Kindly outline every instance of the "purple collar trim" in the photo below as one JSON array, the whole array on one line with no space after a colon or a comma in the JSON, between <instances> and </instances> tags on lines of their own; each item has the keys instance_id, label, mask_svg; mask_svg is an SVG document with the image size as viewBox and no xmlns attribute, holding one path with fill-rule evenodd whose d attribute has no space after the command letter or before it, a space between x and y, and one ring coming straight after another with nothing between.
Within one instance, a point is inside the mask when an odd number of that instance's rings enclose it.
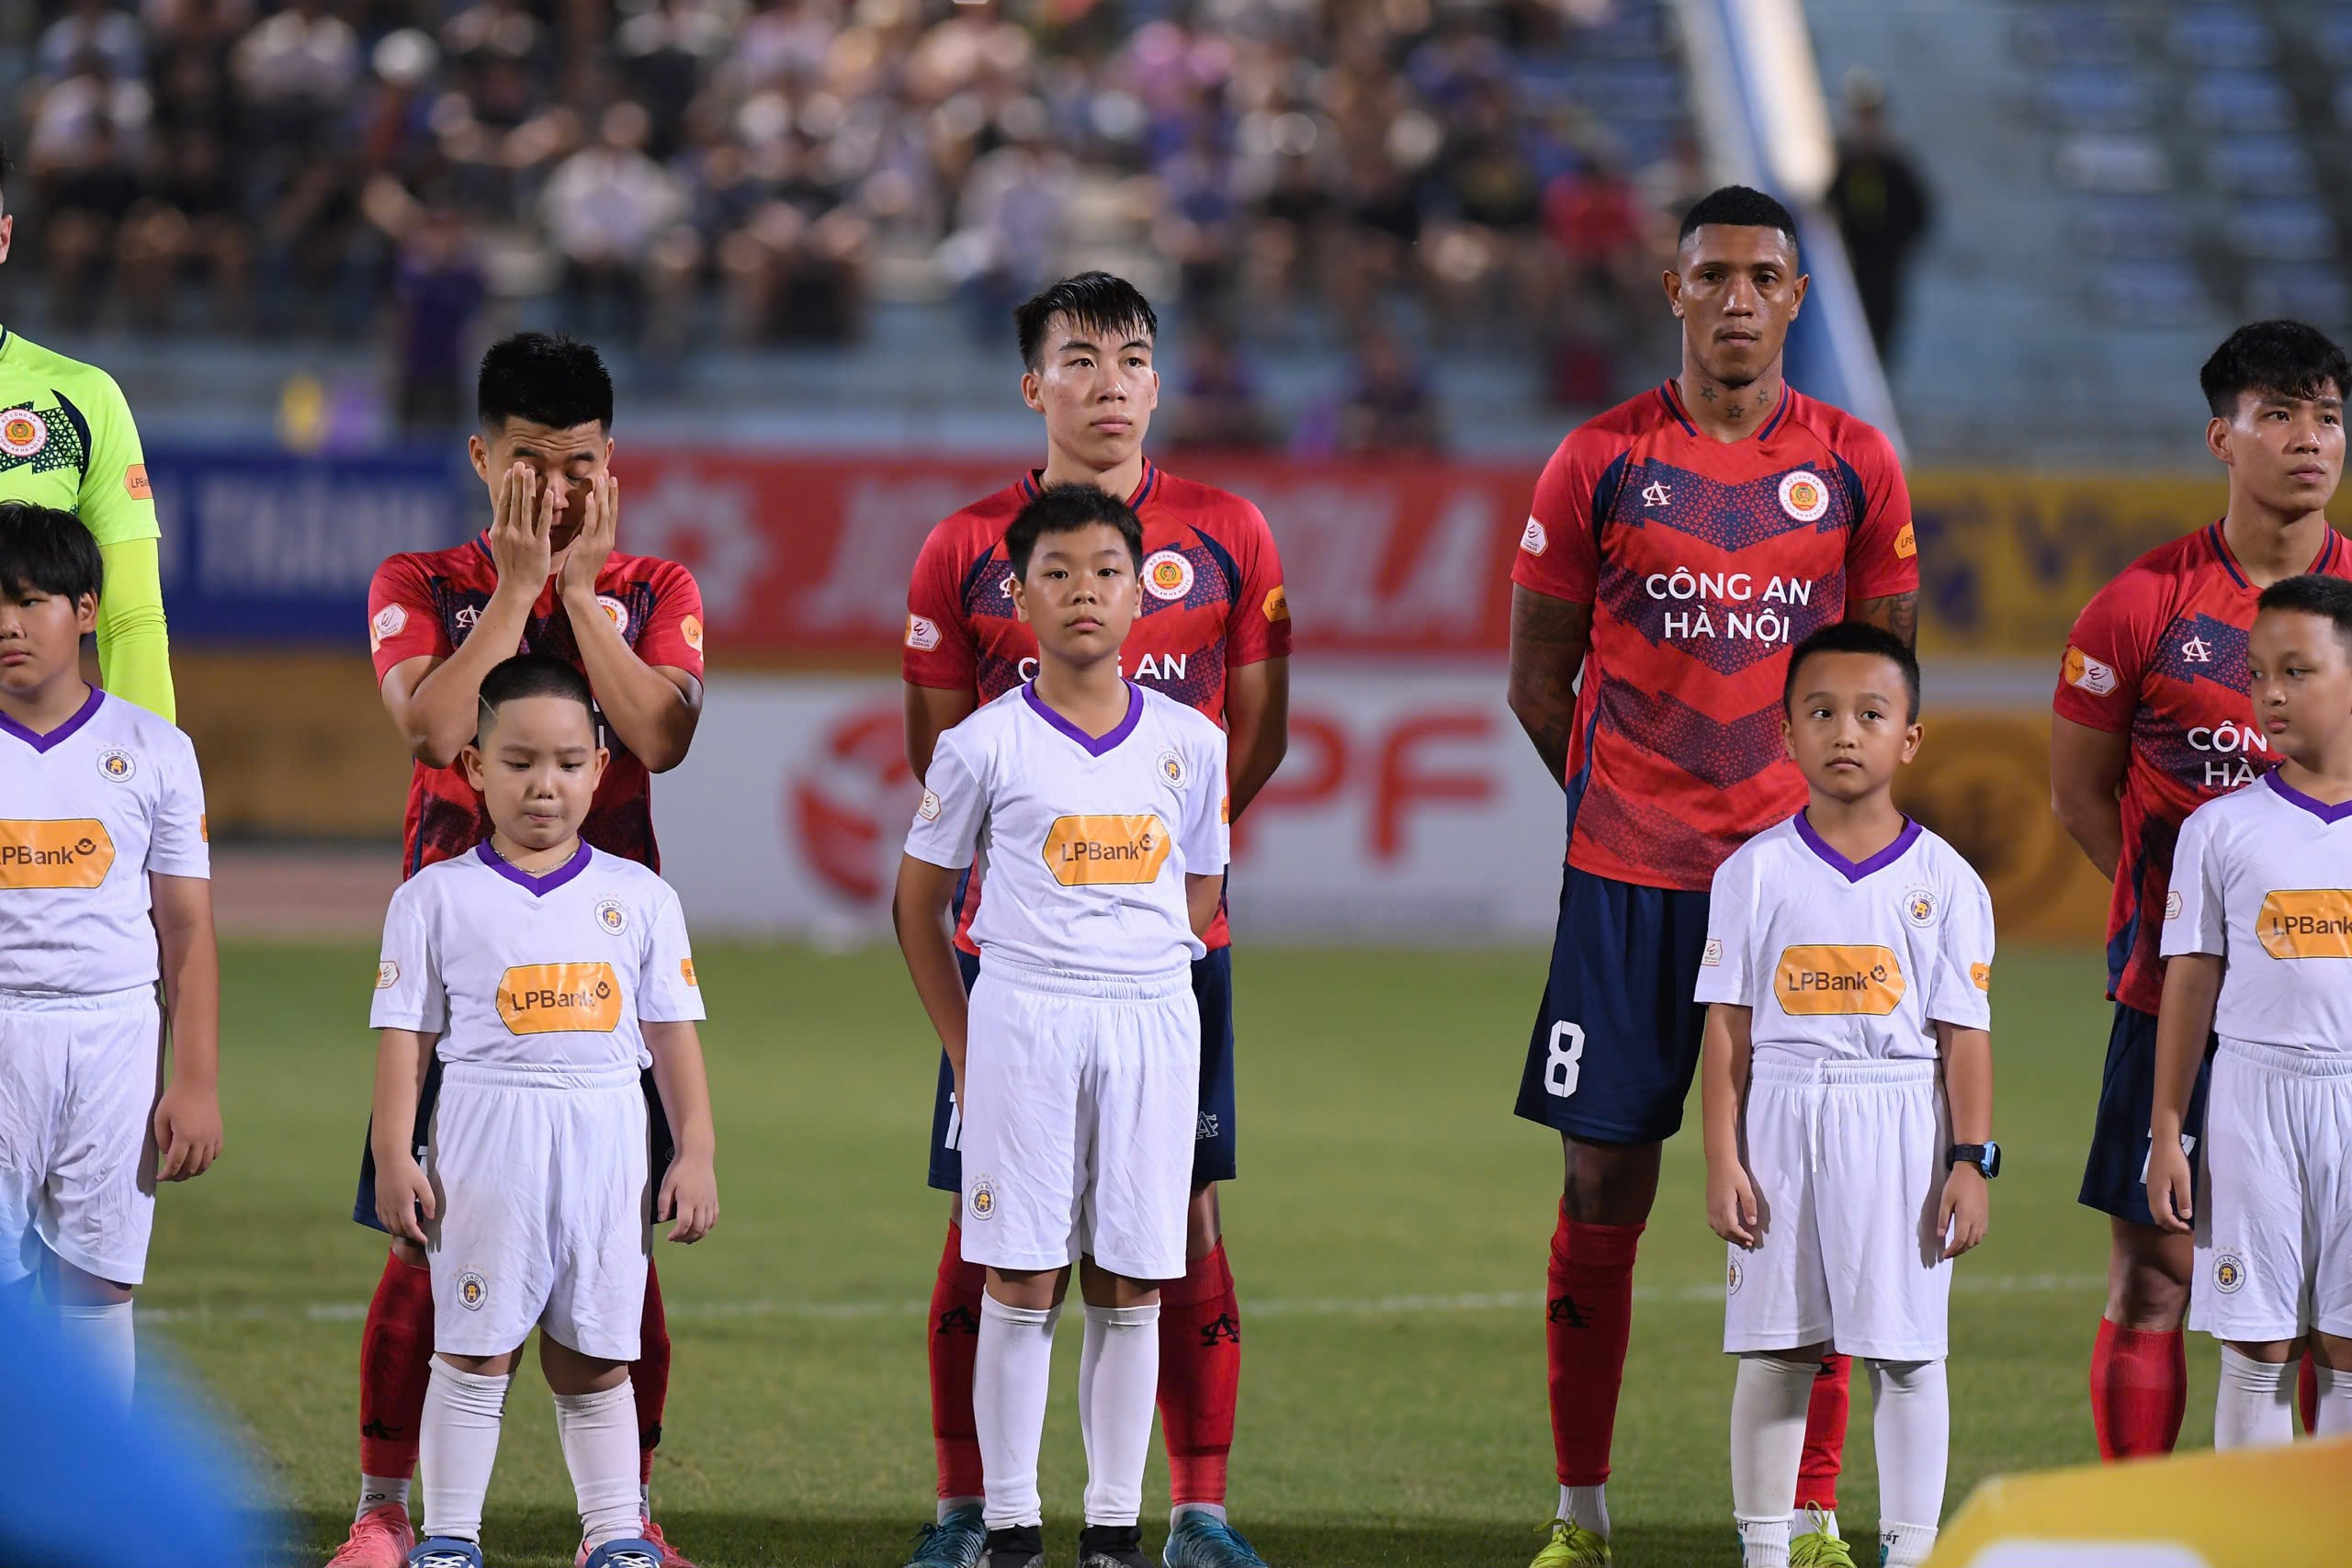
<instances>
[{"instance_id":1,"label":"purple collar trim","mask_svg":"<svg viewBox=\"0 0 2352 1568\"><path fill-rule=\"evenodd\" d=\"M1890 844L1860 863L1850 861L1828 843L1812 828L1805 813L1801 810L1792 820L1800 840L1824 863L1841 874L1849 883L1857 882L1900 859L1922 832L1921 824L1905 817L1905 826Z\"/></svg>"},{"instance_id":2,"label":"purple collar trim","mask_svg":"<svg viewBox=\"0 0 2352 1568\"><path fill-rule=\"evenodd\" d=\"M543 897L568 883L585 870L592 857L591 846L582 839L579 843L574 854L564 863L546 873L535 874L520 870L497 853L486 840L478 846L477 856L483 864L537 897Z\"/></svg>"},{"instance_id":3,"label":"purple collar trim","mask_svg":"<svg viewBox=\"0 0 2352 1568\"><path fill-rule=\"evenodd\" d=\"M1100 738L1091 736L1039 699L1033 681L1021 689L1030 707L1051 726L1083 748L1092 756L1099 758L1113 750L1132 733L1138 724L1145 705L1141 691L1131 682L1125 682L1130 697L1126 713L1115 727Z\"/></svg>"},{"instance_id":4,"label":"purple collar trim","mask_svg":"<svg viewBox=\"0 0 2352 1568\"><path fill-rule=\"evenodd\" d=\"M2323 802L2296 789L2283 781L2277 771L2273 771L2265 775L2266 782L2281 799L2311 814L2324 823L2332 825L2352 817L2352 801L2335 804Z\"/></svg>"},{"instance_id":5,"label":"purple collar trim","mask_svg":"<svg viewBox=\"0 0 2352 1568\"><path fill-rule=\"evenodd\" d=\"M19 739L40 752L46 752L72 737L96 715L105 696L99 688L92 687L85 702L76 712L45 736L0 713L0 731Z\"/></svg>"}]
</instances>

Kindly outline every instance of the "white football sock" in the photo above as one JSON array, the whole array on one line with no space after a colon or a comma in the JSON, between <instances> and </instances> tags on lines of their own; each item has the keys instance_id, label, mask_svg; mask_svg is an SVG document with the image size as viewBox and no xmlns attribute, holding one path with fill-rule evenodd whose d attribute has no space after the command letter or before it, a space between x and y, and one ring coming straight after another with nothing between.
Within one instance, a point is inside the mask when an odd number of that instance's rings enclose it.
<instances>
[{"instance_id":1,"label":"white football sock","mask_svg":"<svg viewBox=\"0 0 2352 1568\"><path fill-rule=\"evenodd\" d=\"M582 1540L592 1551L612 1540L638 1538L642 1529L638 1481L639 1449L633 1391L625 1380L611 1389L594 1393L553 1395L560 1442L574 1488L582 1528Z\"/></svg>"},{"instance_id":2,"label":"white football sock","mask_svg":"<svg viewBox=\"0 0 2352 1568\"><path fill-rule=\"evenodd\" d=\"M2215 1421L2215 1448L2218 1451L2255 1446L2282 1445L2294 1440L2294 1387L2299 1367L2293 1359L2275 1365L2254 1360L2225 1343L2222 1348Z\"/></svg>"},{"instance_id":3,"label":"white football sock","mask_svg":"<svg viewBox=\"0 0 2352 1568\"><path fill-rule=\"evenodd\" d=\"M641 1481L638 1488L640 1512L646 1520L650 1521L650 1481Z\"/></svg>"},{"instance_id":4,"label":"white football sock","mask_svg":"<svg viewBox=\"0 0 2352 1568\"><path fill-rule=\"evenodd\" d=\"M372 1476L363 1473L359 1498L355 1515L355 1523L368 1514L389 1504L395 1504L406 1510L411 1494L412 1479L408 1477L389 1477Z\"/></svg>"},{"instance_id":5,"label":"white football sock","mask_svg":"<svg viewBox=\"0 0 2352 1568\"><path fill-rule=\"evenodd\" d=\"M1744 1568L1786 1568L1798 1476L1803 1452L1808 1406L1820 1361L1793 1361L1771 1355L1749 1354L1739 1359L1731 1409L1731 1470L1735 1518L1742 1541Z\"/></svg>"},{"instance_id":6,"label":"white football sock","mask_svg":"<svg viewBox=\"0 0 2352 1568\"><path fill-rule=\"evenodd\" d=\"M1557 1517L1605 1537L1611 1533L1605 1484L1585 1486L1561 1485Z\"/></svg>"},{"instance_id":7,"label":"white football sock","mask_svg":"<svg viewBox=\"0 0 2352 1568\"><path fill-rule=\"evenodd\" d=\"M1171 1530L1182 1527L1188 1516L1195 1516L1221 1524L1228 1523L1226 1507L1222 1505L1194 1502L1175 1506L1170 1512L1170 1527Z\"/></svg>"},{"instance_id":8,"label":"white football sock","mask_svg":"<svg viewBox=\"0 0 2352 1568\"><path fill-rule=\"evenodd\" d=\"M1159 1376L1159 1303L1146 1304L1125 1307L1086 1305L1080 1379L1080 1426L1089 1474L1082 1516L1087 1525L1124 1527L1138 1523L1145 1470L1151 1438Z\"/></svg>"},{"instance_id":9,"label":"white football sock","mask_svg":"<svg viewBox=\"0 0 2352 1568\"><path fill-rule=\"evenodd\" d=\"M136 1353L132 1310L130 1301L101 1303L62 1303L56 1308L62 1337L122 1409L130 1407L135 1385Z\"/></svg>"},{"instance_id":10,"label":"white football sock","mask_svg":"<svg viewBox=\"0 0 2352 1568\"><path fill-rule=\"evenodd\" d=\"M2352 1370L2314 1366L2318 1395L2314 1436L2324 1437L2352 1433Z\"/></svg>"},{"instance_id":11,"label":"white football sock","mask_svg":"<svg viewBox=\"0 0 2352 1568\"><path fill-rule=\"evenodd\" d=\"M1888 1568L1915 1568L1925 1563L1935 1539L1945 1494L1950 1455L1949 1385L1943 1359L1921 1362L1868 1362L1873 1406L1873 1429L1880 1483L1880 1523L1883 1564Z\"/></svg>"},{"instance_id":12,"label":"white football sock","mask_svg":"<svg viewBox=\"0 0 2352 1568\"><path fill-rule=\"evenodd\" d=\"M433 1359L420 1431L420 1454L424 1517L420 1535L453 1537L479 1542L484 1502L499 1444L503 1407L513 1374L491 1376L460 1371L436 1355Z\"/></svg>"},{"instance_id":13,"label":"white football sock","mask_svg":"<svg viewBox=\"0 0 2352 1568\"><path fill-rule=\"evenodd\" d=\"M984 1500L982 1496L975 1495L967 1497L944 1497L937 1500L936 1521L944 1526L953 1513L968 1508L984 1507Z\"/></svg>"},{"instance_id":14,"label":"white football sock","mask_svg":"<svg viewBox=\"0 0 2352 1568\"><path fill-rule=\"evenodd\" d=\"M990 1530L1043 1525L1036 1469L1050 1382L1052 1340L1059 1308L1038 1310L1006 1305L984 1292L973 1377L973 1406L983 1464L985 1523Z\"/></svg>"},{"instance_id":15,"label":"white football sock","mask_svg":"<svg viewBox=\"0 0 2352 1568\"><path fill-rule=\"evenodd\" d=\"M1836 1511L1826 1509L1820 1511L1820 1528L1815 1533L1812 1513L1807 1513L1801 1520L1795 1521L1805 1525L1805 1529L1794 1530L1794 1534L1818 1533L1833 1540L1842 1540Z\"/></svg>"}]
</instances>

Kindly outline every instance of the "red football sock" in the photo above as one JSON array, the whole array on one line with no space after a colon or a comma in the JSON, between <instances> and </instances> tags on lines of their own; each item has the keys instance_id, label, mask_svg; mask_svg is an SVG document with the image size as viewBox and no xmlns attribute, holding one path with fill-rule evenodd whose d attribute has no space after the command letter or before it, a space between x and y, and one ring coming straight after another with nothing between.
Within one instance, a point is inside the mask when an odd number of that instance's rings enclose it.
<instances>
[{"instance_id":1,"label":"red football sock","mask_svg":"<svg viewBox=\"0 0 2352 1568\"><path fill-rule=\"evenodd\" d=\"M974 1367L986 1269L962 1259L960 1226L951 1222L931 1298L929 1367L939 1498L983 1496L982 1465L973 1406Z\"/></svg>"},{"instance_id":2,"label":"red football sock","mask_svg":"<svg viewBox=\"0 0 2352 1568\"><path fill-rule=\"evenodd\" d=\"M2302 1429L2306 1435L2315 1433L2319 1395L2316 1363L2307 1348L2301 1360L2298 1382L2297 1404Z\"/></svg>"},{"instance_id":3,"label":"red football sock","mask_svg":"<svg viewBox=\"0 0 2352 1568\"><path fill-rule=\"evenodd\" d=\"M2180 1331L2147 1332L2127 1329L2102 1318L2096 1340L2090 1377L2092 1412L2100 1456L2106 1461L2168 1454L2177 1440L2187 1404L2187 1371L2184 1336Z\"/></svg>"},{"instance_id":4,"label":"red football sock","mask_svg":"<svg viewBox=\"0 0 2352 1568\"><path fill-rule=\"evenodd\" d=\"M1564 1199L1552 1245L1548 1272L1546 1341L1550 1402L1558 1482L1564 1485L1600 1485L1608 1480L1613 1430L1630 1333L1633 1267L1643 1225L1587 1224L1569 1219Z\"/></svg>"},{"instance_id":5,"label":"red football sock","mask_svg":"<svg viewBox=\"0 0 2352 1568\"><path fill-rule=\"evenodd\" d=\"M1837 1511L1836 1493L1849 1416L1851 1357L1834 1353L1824 1358L1824 1371L1816 1377L1809 1401L1805 1438L1800 1468L1796 1505L1801 1513L1807 1506L1817 1506L1826 1512Z\"/></svg>"},{"instance_id":6,"label":"red football sock","mask_svg":"<svg viewBox=\"0 0 2352 1568\"><path fill-rule=\"evenodd\" d=\"M672 1343L666 1328L666 1314L655 1269L649 1259L640 1327L640 1355L628 1371L639 1433L641 1485L650 1484L655 1451L661 1442L672 1359Z\"/></svg>"},{"instance_id":7,"label":"red football sock","mask_svg":"<svg viewBox=\"0 0 2352 1568\"><path fill-rule=\"evenodd\" d=\"M360 1468L363 1474L390 1478L412 1477L417 1465L420 1427L432 1362L434 1308L429 1269L406 1263L390 1252L369 1305L361 1340Z\"/></svg>"},{"instance_id":8,"label":"red football sock","mask_svg":"<svg viewBox=\"0 0 2352 1568\"><path fill-rule=\"evenodd\" d=\"M1172 1504L1225 1504L1227 1464L1234 1429L1241 1359L1238 1304L1224 1246L1221 1241L1205 1257L1191 1262L1182 1280L1162 1287L1159 1323L1160 1369L1158 1402L1170 1467Z\"/></svg>"}]
</instances>

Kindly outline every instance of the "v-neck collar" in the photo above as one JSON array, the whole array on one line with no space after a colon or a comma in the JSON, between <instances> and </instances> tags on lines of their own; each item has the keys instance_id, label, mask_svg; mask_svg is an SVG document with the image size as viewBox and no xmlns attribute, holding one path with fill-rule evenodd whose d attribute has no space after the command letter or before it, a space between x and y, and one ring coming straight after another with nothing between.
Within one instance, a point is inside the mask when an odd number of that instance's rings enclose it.
<instances>
[{"instance_id":1,"label":"v-neck collar","mask_svg":"<svg viewBox=\"0 0 2352 1568\"><path fill-rule=\"evenodd\" d=\"M2265 781L2282 800L2313 816L2324 824L2333 825L2352 817L2352 800L2333 804L2322 801L2288 784L2275 769L2265 775Z\"/></svg>"},{"instance_id":2,"label":"v-neck collar","mask_svg":"<svg viewBox=\"0 0 2352 1568\"><path fill-rule=\"evenodd\" d=\"M1093 757L1100 758L1114 750L1134 731L1139 722L1145 704L1141 690L1132 682L1123 682L1128 691L1128 705L1125 716L1111 730L1100 737L1093 737L1038 697L1034 681L1023 685L1023 694L1029 706L1050 726L1086 750Z\"/></svg>"},{"instance_id":3,"label":"v-neck collar","mask_svg":"<svg viewBox=\"0 0 2352 1568\"><path fill-rule=\"evenodd\" d=\"M1890 843L1860 863L1852 862L1825 840L1812 826L1802 809L1792 819L1798 837L1817 858L1842 875L1849 883L1856 883L1901 858L1922 833L1921 824L1906 816L1902 829Z\"/></svg>"},{"instance_id":4,"label":"v-neck collar","mask_svg":"<svg viewBox=\"0 0 2352 1568\"><path fill-rule=\"evenodd\" d=\"M535 874L523 871L497 853L487 840L478 845L477 855L481 863L520 886L536 897L543 897L570 882L585 870L594 852L583 838L569 860L544 873Z\"/></svg>"},{"instance_id":5,"label":"v-neck collar","mask_svg":"<svg viewBox=\"0 0 2352 1568\"><path fill-rule=\"evenodd\" d=\"M0 714L0 733L5 733L30 746L38 752L45 753L72 737L96 715L104 699L103 690L94 686L89 691L87 698L75 712L55 728L46 734L37 732L4 714Z\"/></svg>"}]
</instances>

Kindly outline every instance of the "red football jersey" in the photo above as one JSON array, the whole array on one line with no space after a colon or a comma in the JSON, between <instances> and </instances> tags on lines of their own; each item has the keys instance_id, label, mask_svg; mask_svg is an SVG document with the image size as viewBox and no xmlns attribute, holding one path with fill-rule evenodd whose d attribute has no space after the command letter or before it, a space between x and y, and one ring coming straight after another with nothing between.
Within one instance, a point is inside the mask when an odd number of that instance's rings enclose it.
<instances>
[{"instance_id":1,"label":"red football jersey","mask_svg":"<svg viewBox=\"0 0 2352 1568\"><path fill-rule=\"evenodd\" d=\"M369 590L370 643L379 682L397 664L418 656L448 657L471 631L497 586L497 570L485 536L440 551L392 555L377 570ZM679 668L700 679L704 672L702 603L693 574L676 562L614 553L597 576L598 601L638 656L650 665ZM436 769L418 761L413 768L404 821L403 878L432 863L459 855L488 838L492 828L482 803L458 764ZM647 768L610 729L598 712L599 739L612 753L582 829L582 836L598 850L659 869ZM583 669L576 639L552 579L533 608L526 635L515 651L548 653Z\"/></svg>"},{"instance_id":2,"label":"red football jersey","mask_svg":"<svg viewBox=\"0 0 2352 1568\"><path fill-rule=\"evenodd\" d=\"M2182 822L2201 802L2252 782L2277 763L2247 698L2246 652L2258 594L2230 554L2218 522L2147 552L2092 598L2075 624L2053 698L2054 714L2080 725L2132 738L2120 806L2122 846L2109 914L2109 996L2147 1013L2158 1011L2163 982L2160 915L2169 889L2176 842ZM2330 529L2309 570L2349 576L2346 541Z\"/></svg>"},{"instance_id":3,"label":"red football jersey","mask_svg":"<svg viewBox=\"0 0 2352 1568\"><path fill-rule=\"evenodd\" d=\"M1790 648L1860 601L1917 591L1918 575L1907 488L1890 445L1871 425L1792 389L1753 437L1724 445L1699 433L1671 381L1579 426L1559 446L1540 478L1512 575L1517 585L1594 609L1568 754L1569 864L1617 881L1675 889L1707 890L1716 868L1742 841L1804 807L1807 787L1782 745L1781 688Z\"/></svg>"},{"instance_id":4,"label":"red football jersey","mask_svg":"<svg viewBox=\"0 0 2352 1568\"><path fill-rule=\"evenodd\" d=\"M1292 630L1278 553L1264 517L1253 504L1228 492L1169 475L1149 463L1130 502L1144 525L1142 609L1121 650L1123 673L1223 722L1227 670L1290 654ZM1038 489L1035 473L946 518L932 531L919 553L910 587L901 671L908 684L973 692L984 705L1034 676L1036 645L1033 631L1013 615L1011 564L1001 547L1004 531ZM978 878L973 877L960 897L956 941L972 953L968 926L979 900ZM1229 942L1223 910L1204 940L1214 948Z\"/></svg>"}]
</instances>

